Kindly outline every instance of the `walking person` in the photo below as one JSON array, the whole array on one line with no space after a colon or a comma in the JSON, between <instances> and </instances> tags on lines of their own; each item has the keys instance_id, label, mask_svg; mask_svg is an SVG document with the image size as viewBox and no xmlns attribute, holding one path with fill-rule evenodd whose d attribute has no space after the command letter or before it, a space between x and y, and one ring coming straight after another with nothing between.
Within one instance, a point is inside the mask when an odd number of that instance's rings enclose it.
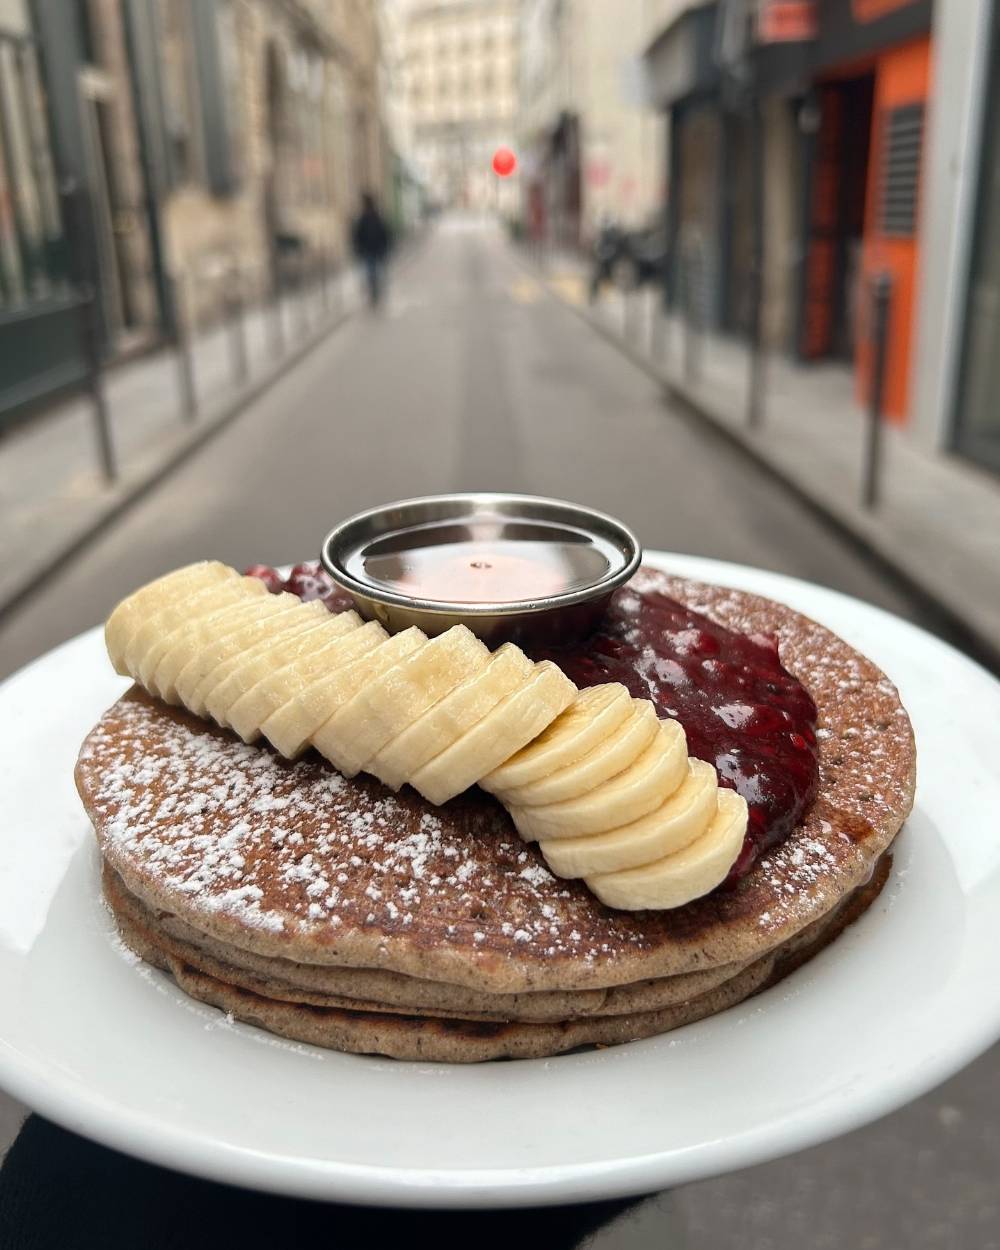
<instances>
[{"instance_id":1,"label":"walking person","mask_svg":"<svg viewBox=\"0 0 1000 1250\"><path fill-rule=\"evenodd\" d=\"M364 267L370 307L378 306L382 294L383 272L390 248L390 233L387 225L377 206L373 195L367 191L362 194L362 207L352 226L352 244L354 253Z\"/></svg>"}]
</instances>

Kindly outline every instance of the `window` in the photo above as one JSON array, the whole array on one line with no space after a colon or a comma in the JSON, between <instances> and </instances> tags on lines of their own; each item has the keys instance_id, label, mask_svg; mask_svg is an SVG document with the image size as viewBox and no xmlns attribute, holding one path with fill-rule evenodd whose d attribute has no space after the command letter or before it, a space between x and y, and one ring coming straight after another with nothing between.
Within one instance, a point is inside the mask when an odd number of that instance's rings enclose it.
<instances>
[{"instance_id":1,"label":"window","mask_svg":"<svg viewBox=\"0 0 1000 1250\"><path fill-rule=\"evenodd\" d=\"M202 142L206 180L213 193L220 196L232 195L238 187L240 174L241 116L239 88L240 81L237 18L232 0L219 0L211 6L193 2L189 9L195 68L201 105L200 114Z\"/></svg>"},{"instance_id":2,"label":"window","mask_svg":"<svg viewBox=\"0 0 1000 1250\"><path fill-rule=\"evenodd\" d=\"M41 84L33 48L28 42L0 36L0 173L0 304L15 304L31 298L41 298L61 281L62 250L59 216L51 158L47 136Z\"/></svg>"}]
</instances>

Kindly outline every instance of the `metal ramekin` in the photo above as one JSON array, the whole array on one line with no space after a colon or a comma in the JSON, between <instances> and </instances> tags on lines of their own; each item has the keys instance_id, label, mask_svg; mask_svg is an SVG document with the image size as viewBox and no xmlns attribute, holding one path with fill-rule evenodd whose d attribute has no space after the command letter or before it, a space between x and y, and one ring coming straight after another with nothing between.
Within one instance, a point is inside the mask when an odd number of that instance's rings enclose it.
<instances>
[{"instance_id":1,"label":"metal ramekin","mask_svg":"<svg viewBox=\"0 0 1000 1250\"><path fill-rule=\"evenodd\" d=\"M430 496L396 502L362 512L340 523L325 537L320 560L334 581L350 594L362 616L379 620L391 633L416 625L429 635L438 634L458 623L465 624L491 647L505 641L553 644L577 641L596 627L613 591L629 579L639 566L642 553L637 537L623 523L599 511L561 500L525 495L473 493ZM421 599L354 576L342 565L346 557L368 541L418 525L449 520L459 522L486 514L516 521L535 520L572 526L610 543L620 559L595 582L550 596L500 603L466 603Z\"/></svg>"}]
</instances>

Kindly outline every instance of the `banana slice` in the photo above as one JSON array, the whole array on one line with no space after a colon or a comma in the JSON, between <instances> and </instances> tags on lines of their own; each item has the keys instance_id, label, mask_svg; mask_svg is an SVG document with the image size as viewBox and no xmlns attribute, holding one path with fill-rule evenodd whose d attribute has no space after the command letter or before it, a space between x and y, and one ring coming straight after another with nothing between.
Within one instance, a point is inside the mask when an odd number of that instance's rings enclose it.
<instances>
[{"instance_id":1,"label":"banana slice","mask_svg":"<svg viewBox=\"0 0 1000 1250\"><path fill-rule=\"evenodd\" d=\"M532 661L515 645L506 643L490 656L485 668L460 684L385 746L364 767L393 789L399 789L418 769L454 743L504 698L525 682L534 668Z\"/></svg>"},{"instance_id":2,"label":"banana slice","mask_svg":"<svg viewBox=\"0 0 1000 1250\"><path fill-rule=\"evenodd\" d=\"M220 664L232 657L241 655L262 639L276 641L289 626L305 617L312 617L312 612L304 612L305 606L297 596L281 592L259 601L244 623L239 629L226 633L200 648L179 671L174 683L178 701L192 712L198 711L193 705L193 693L206 678L210 678Z\"/></svg>"},{"instance_id":3,"label":"banana slice","mask_svg":"<svg viewBox=\"0 0 1000 1250\"><path fill-rule=\"evenodd\" d=\"M228 725L227 714L230 707L260 679L263 671L259 661L264 660L271 671L324 644L328 636L324 628L335 619L318 599L305 606L319 608L317 612L299 616L275 639L265 639L223 663L201 683L192 696L189 708L198 714L208 716L221 725Z\"/></svg>"},{"instance_id":4,"label":"banana slice","mask_svg":"<svg viewBox=\"0 0 1000 1250\"><path fill-rule=\"evenodd\" d=\"M676 792L653 812L625 826L589 836L551 839L540 843L540 848L551 870L560 877L575 878L623 870L650 863L678 852L701 836L707 829L716 813L718 788L716 771L711 765L694 757L688 760L688 775Z\"/></svg>"},{"instance_id":5,"label":"banana slice","mask_svg":"<svg viewBox=\"0 0 1000 1250\"><path fill-rule=\"evenodd\" d=\"M156 666L146 688L168 703L177 703L176 679L180 671L192 656L203 648L260 615L271 615L270 595L265 590L265 595L245 602L239 602L231 606L198 618L174 634L173 639Z\"/></svg>"},{"instance_id":6,"label":"banana slice","mask_svg":"<svg viewBox=\"0 0 1000 1250\"><path fill-rule=\"evenodd\" d=\"M722 883L740 852L746 833L748 814L746 801L733 790L726 788L718 790L717 812L704 834L683 849L652 863L618 872L599 874L587 877L586 883L595 895L609 907L632 910L676 908L705 895Z\"/></svg>"},{"instance_id":7,"label":"banana slice","mask_svg":"<svg viewBox=\"0 0 1000 1250\"><path fill-rule=\"evenodd\" d=\"M130 674L138 675L145 657L158 640L198 616L235 602L245 600L248 596L238 577L230 580L213 583L193 593L171 597L167 604L150 613L135 631L126 647L123 662Z\"/></svg>"},{"instance_id":8,"label":"banana slice","mask_svg":"<svg viewBox=\"0 0 1000 1250\"><path fill-rule=\"evenodd\" d=\"M226 718L228 725L246 742L254 741L261 735L264 722L296 691L318 676L352 660L378 645L379 633L362 626L356 612L341 613L325 628L326 640L284 665L274 668L266 656L256 663L260 678L229 708Z\"/></svg>"},{"instance_id":9,"label":"banana slice","mask_svg":"<svg viewBox=\"0 0 1000 1250\"><path fill-rule=\"evenodd\" d=\"M425 636L415 628L395 636L403 641L397 644L376 621L369 621L349 639L354 656L332 667L328 665L305 674L298 673L284 700L261 724L262 733L282 755L293 758L310 745L310 741L333 712L356 693L367 678L367 674L380 672L420 645ZM297 665L287 671L296 673Z\"/></svg>"},{"instance_id":10,"label":"banana slice","mask_svg":"<svg viewBox=\"0 0 1000 1250\"><path fill-rule=\"evenodd\" d=\"M588 793L574 799L538 807L510 808L510 814L521 836L527 841L602 833L632 822L653 811L680 786L687 772L686 736L678 721L667 720L662 722L654 740L633 765Z\"/></svg>"},{"instance_id":11,"label":"banana slice","mask_svg":"<svg viewBox=\"0 0 1000 1250\"><path fill-rule=\"evenodd\" d=\"M207 586L238 578L234 569L215 561L201 561L172 571L144 585L119 602L108 618L105 627L105 641L109 656L116 671L122 675L128 675L131 670L125 667L124 658L128 646L136 631L157 608Z\"/></svg>"},{"instance_id":12,"label":"banana slice","mask_svg":"<svg viewBox=\"0 0 1000 1250\"><path fill-rule=\"evenodd\" d=\"M633 710L633 701L624 685L609 683L582 689L574 701L545 731L479 782L482 788L498 795L527 786L563 768L588 754L613 735Z\"/></svg>"},{"instance_id":13,"label":"banana slice","mask_svg":"<svg viewBox=\"0 0 1000 1250\"><path fill-rule=\"evenodd\" d=\"M461 682L485 668L490 654L488 649L465 625L457 625L430 640L377 679L370 681L324 725L325 756L347 777L355 776L375 753L409 726Z\"/></svg>"},{"instance_id":14,"label":"banana slice","mask_svg":"<svg viewBox=\"0 0 1000 1250\"><path fill-rule=\"evenodd\" d=\"M282 754L294 755L311 741L318 752L329 759L336 746L332 735L328 738L327 727L337 712L371 681L376 680L407 656L417 651L427 640L425 634L415 626L391 636L382 631L382 640L366 655L334 672L321 675L277 711L264 725L265 734ZM366 629L378 623L370 622Z\"/></svg>"},{"instance_id":15,"label":"banana slice","mask_svg":"<svg viewBox=\"0 0 1000 1250\"><path fill-rule=\"evenodd\" d=\"M186 618L175 627L164 632L148 647L139 659L136 670L136 679L152 694L158 694L155 682L156 671L164 657L172 647L197 625L213 622L224 612L255 601L269 594L262 582L254 578L240 578L236 584L237 596L231 600L225 597L216 605L203 605L196 614ZM210 629L207 633L202 631L201 637L213 637Z\"/></svg>"},{"instance_id":16,"label":"banana slice","mask_svg":"<svg viewBox=\"0 0 1000 1250\"><path fill-rule=\"evenodd\" d=\"M541 661L535 668L524 684L499 703L458 740L414 773L409 782L431 802L439 805L468 788L541 733L577 696L576 686L551 661Z\"/></svg>"},{"instance_id":17,"label":"banana slice","mask_svg":"<svg viewBox=\"0 0 1000 1250\"><path fill-rule=\"evenodd\" d=\"M631 766L650 745L657 734L660 723L652 704L649 700L633 699L629 715L610 736L592 749L588 754L541 779L517 788L500 790L497 795L505 805L517 807L545 805L581 796Z\"/></svg>"}]
</instances>

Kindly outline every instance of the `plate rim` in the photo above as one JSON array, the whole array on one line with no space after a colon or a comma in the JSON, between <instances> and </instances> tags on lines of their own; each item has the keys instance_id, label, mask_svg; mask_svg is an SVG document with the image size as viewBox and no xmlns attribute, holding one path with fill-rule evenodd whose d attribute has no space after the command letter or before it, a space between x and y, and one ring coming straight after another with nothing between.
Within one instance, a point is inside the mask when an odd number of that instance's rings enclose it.
<instances>
[{"instance_id":1,"label":"plate rim","mask_svg":"<svg viewBox=\"0 0 1000 1250\"><path fill-rule=\"evenodd\" d=\"M551 1205L645 1194L715 1176L791 1154L865 1126L918 1098L977 1058L1000 1036L1000 997L990 1012L990 1003L932 1056L886 1078L876 1090L836 1102L820 1113L787 1122L764 1120L733 1137L634 1156L580 1163L468 1169L385 1166L288 1155L271 1155L160 1121L154 1114L102 1099L100 1090L52 1079L49 1068L11 1047L0 1033L0 1086L20 1101L64 1127L109 1147L173 1170L276 1194L386 1207L457 1209ZM858 606L904 628L917 640L943 648L980 678L996 685L993 675L957 648L891 612L844 593L793 576L751 566L652 549L644 555L650 565L705 580L718 576L721 584L739 585L742 573L833 597L850 610ZM101 630L100 624L73 637L21 667L0 684L0 691L55 655Z\"/></svg>"}]
</instances>

